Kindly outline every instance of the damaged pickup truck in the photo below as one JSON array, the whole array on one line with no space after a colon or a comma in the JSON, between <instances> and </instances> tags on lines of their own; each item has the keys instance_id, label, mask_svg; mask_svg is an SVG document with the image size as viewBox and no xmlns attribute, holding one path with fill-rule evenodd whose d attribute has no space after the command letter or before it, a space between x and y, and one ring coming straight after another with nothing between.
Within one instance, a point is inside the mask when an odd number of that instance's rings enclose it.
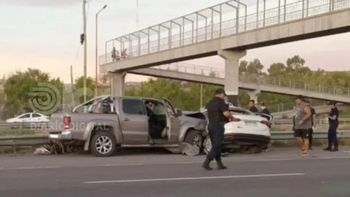
<instances>
[{"instance_id":1,"label":"damaged pickup truck","mask_svg":"<svg viewBox=\"0 0 350 197\"><path fill-rule=\"evenodd\" d=\"M121 97L101 96L93 99L74 108L72 113L56 113L51 116L50 121L50 125L49 138L56 143L64 144L74 142L80 144L84 147L84 151L89 151L96 156L103 157L110 156L114 154L117 148L136 147L142 148L163 147L172 152L180 153L184 153L184 149L194 149L195 154L199 154L202 147L206 126L205 117L192 117L183 114L181 110L175 109L171 103L165 99L159 99L132 97Z\"/></svg>"}]
</instances>

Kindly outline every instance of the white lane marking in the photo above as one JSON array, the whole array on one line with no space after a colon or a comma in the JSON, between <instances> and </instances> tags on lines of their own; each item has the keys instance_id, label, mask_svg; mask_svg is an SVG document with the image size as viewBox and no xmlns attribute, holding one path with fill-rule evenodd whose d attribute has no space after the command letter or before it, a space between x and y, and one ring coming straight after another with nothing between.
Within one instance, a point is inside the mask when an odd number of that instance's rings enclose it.
<instances>
[{"instance_id":1,"label":"white lane marking","mask_svg":"<svg viewBox=\"0 0 350 197\"><path fill-rule=\"evenodd\" d=\"M127 164L129 163L121 164L102 164L90 166L84 166L87 167L120 167L137 166L141 166L158 165L177 165L194 164L198 164L203 162L201 161L195 161L191 162L173 162L149 163L133 163Z\"/></svg>"},{"instance_id":2,"label":"white lane marking","mask_svg":"<svg viewBox=\"0 0 350 197\"><path fill-rule=\"evenodd\" d=\"M58 166L27 166L25 167L20 167L12 169L14 170L29 170L44 169L58 169L62 167Z\"/></svg>"},{"instance_id":3,"label":"white lane marking","mask_svg":"<svg viewBox=\"0 0 350 197\"><path fill-rule=\"evenodd\" d=\"M279 174L266 174L246 175L239 175L221 176L217 176L197 177L189 177L169 178L165 178L145 179L140 179L120 180L110 180L92 181L88 181L82 182L85 184L96 184L117 183L130 183L149 182L153 182L174 181L182 181L203 180L207 180L224 179L228 179L249 178L253 178L272 177L276 177L297 176L305 176L305 173L283 173Z\"/></svg>"},{"instance_id":4,"label":"white lane marking","mask_svg":"<svg viewBox=\"0 0 350 197\"><path fill-rule=\"evenodd\" d=\"M143 166L147 164L144 163L127 163L123 164L102 164L91 166L85 166L88 167L117 167L122 166L120 167L127 166Z\"/></svg>"}]
</instances>

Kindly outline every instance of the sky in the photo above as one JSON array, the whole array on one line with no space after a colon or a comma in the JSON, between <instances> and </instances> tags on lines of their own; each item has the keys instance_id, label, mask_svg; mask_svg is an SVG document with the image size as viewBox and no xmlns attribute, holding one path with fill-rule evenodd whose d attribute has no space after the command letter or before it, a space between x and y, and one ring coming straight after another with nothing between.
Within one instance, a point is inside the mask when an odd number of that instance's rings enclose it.
<instances>
[{"instance_id":1,"label":"sky","mask_svg":"<svg viewBox=\"0 0 350 197\"><path fill-rule=\"evenodd\" d=\"M0 0L0 77L9 75L17 71L24 71L28 68L36 68L49 73L53 77L59 77L66 82L70 82L70 65L72 65L74 77L80 77L83 73L83 48L79 42L79 36L82 31L82 0ZM226 0L139 0L139 10L136 5L136 0L89 0L88 9L88 75L94 76L95 66L94 18L95 14L105 3L109 7L99 15L99 53L102 54L104 49L104 42L112 38L189 13L224 1ZM299 54L306 60L306 65L313 69L336 70L350 70L350 33L337 35L267 47L249 50L244 58L249 61L258 58L266 67L275 62L285 62L287 58ZM223 60L217 56L194 60L190 62L209 66L214 65L223 66ZM140 81L146 78L130 74L126 80L131 81ZM136 21L137 9L139 18L138 23Z\"/></svg>"}]
</instances>

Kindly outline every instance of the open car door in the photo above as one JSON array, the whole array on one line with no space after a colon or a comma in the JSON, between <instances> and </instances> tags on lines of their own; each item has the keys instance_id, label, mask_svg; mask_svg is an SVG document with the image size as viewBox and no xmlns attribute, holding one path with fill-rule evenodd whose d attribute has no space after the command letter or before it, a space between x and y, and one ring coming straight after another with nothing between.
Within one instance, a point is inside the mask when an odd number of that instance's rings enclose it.
<instances>
[{"instance_id":1,"label":"open car door","mask_svg":"<svg viewBox=\"0 0 350 197\"><path fill-rule=\"evenodd\" d=\"M180 122L179 120L175 109L169 100L165 98L161 98L164 102L165 106L167 109L167 135L169 142L170 143L174 143L178 144L179 142L179 138Z\"/></svg>"}]
</instances>

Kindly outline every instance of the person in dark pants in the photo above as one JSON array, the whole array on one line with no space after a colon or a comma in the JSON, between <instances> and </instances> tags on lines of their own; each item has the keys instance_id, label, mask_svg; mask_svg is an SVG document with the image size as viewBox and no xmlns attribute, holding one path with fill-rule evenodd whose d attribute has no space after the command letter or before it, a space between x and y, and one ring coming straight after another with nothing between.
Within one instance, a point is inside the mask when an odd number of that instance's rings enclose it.
<instances>
[{"instance_id":1,"label":"person in dark pants","mask_svg":"<svg viewBox=\"0 0 350 197\"><path fill-rule=\"evenodd\" d=\"M209 136L212 143L212 147L207 156L202 166L205 170L211 170L210 162L215 159L217 163L217 169L226 169L227 167L223 165L221 158L222 146L223 141L224 137L224 126L228 121L234 119L229 111L228 105L225 103L224 99L226 95L224 89L220 88L215 91L215 97L211 100L209 102L206 107L208 114L208 118L209 122L208 127Z\"/></svg>"},{"instance_id":2,"label":"person in dark pants","mask_svg":"<svg viewBox=\"0 0 350 197\"><path fill-rule=\"evenodd\" d=\"M337 103L333 101L332 101L327 104L330 106L331 110L328 117L329 121L328 140L328 147L323 150L328 151L329 151L333 152L338 151L338 147L337 130L339 122L338 120L339 116L339 113L336 105Z\"/></svg>"},{"instance_id":3,"label":"person in dark pants","mask_svg":"<svg viewBox=\"0 0 350 197\"><path fill-rule=\"evenodd\" d=\"M316 118L316 112L314 108L312 107L311 102L308 101L306 102L309 106L311 111L311 115L312 127L308 129L308 133L309 145L309 150L312 150L313 140L313 133L315 126L315 122L314 122Z\"/></svg>"},{"instance_id":4,"label":"person in dark pants","mask_svg":"<svg viewBox=\"0 0 350 197\"><path fill-rule=\"evenodd\" d=\"M311 112L310 107L306 104L305 99L302 95L300 95L296 98L295 103L296 101L295 113L293 117L294 126L293 131L294 129L294 136L296 139L296 141L299 145L303 155L308 155L309 142L308 135L308 131L312 126L311 116Z\"/></svg>"}]
</instances>

